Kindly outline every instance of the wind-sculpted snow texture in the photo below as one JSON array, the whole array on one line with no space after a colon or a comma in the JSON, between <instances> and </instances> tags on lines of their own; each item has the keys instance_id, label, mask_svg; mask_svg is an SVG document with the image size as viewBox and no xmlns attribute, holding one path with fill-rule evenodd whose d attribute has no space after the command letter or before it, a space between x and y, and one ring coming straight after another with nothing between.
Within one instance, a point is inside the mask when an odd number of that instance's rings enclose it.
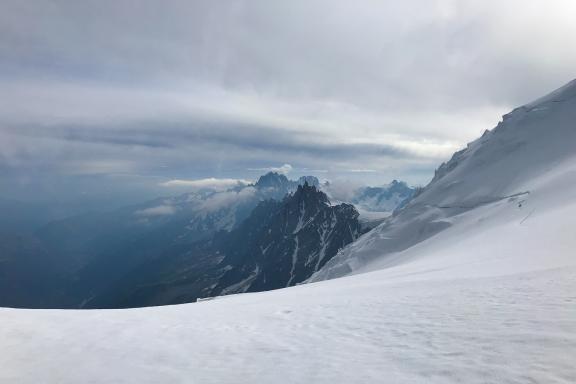
<instances>
[{"instance_id":1,"label":"wind-sculpted snow texture","mask_svg":"<svg viewBox=\"0 0 576 384\"><path fill-rule=\"evenodd\" d=\"M485 132L483 136L468 145L466 149L458 152L447 162L440 166L430 184L402 210L365 236L342 251L310 280L315 281L337 277L369 269L368 264L388 258L397 259L397 253L407 249L451 227L459 215L470 210L510 199L532 201L539 196L532 183L562 162L569 162L576 153L576 82L574 81L536 102L518 108L506 115L494 130ZM524 211L528 209L529 203L523 205Z\"/></svg>"}]
</instances>

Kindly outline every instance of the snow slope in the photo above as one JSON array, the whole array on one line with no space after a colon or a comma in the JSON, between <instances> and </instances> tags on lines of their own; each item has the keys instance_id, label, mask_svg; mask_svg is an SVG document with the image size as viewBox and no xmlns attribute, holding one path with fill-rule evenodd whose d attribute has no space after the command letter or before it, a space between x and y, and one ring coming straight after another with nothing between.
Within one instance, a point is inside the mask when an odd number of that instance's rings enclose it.
<instances>
[{"instance_id":1,"label":"snow slope","mask_svg":"<svg viewBox=\"0 0 576 384\"><path fill-rule=\"evenodd\" d=\"M481 238L462 242L444 252L436 264L431 257L395 268L275 291L239 295L187 305L130 310L63 311L59 310L0 310L0 382L8 383L397 383L573 383L576 379L576 369L573 363L576 346L576 266L568 257L560 258L554 251L540 256L557 258L550 268L540 266L538 260L516 273L515 268L523 263L522 254L503 258L486 254L477 245ZM519 235L515 227L508 230L518 236L535 239L520 250L528 250L552 233L565 231L552 240L565 239L576 214L574 201L570 206L527 219L520 227L526 235ZM491 239L493 245L510 240L508 231L494 230L485 236L502 234ZM563 244L573 250L576 243Z\"/></svg>"},{"instance_id":2,"label":"snow slope","mask_svg":"<svg viewBox=\"0 0 576 384\"><path fill-rule=\"evenodd\" d=\"M341 252L338 261L322 271L325 277L354 273L346 277L274 291L229 296L193 304L158 308L80 311L0 309L0 383L434 383L576 383L576 187L576 106L565 90L534 106L514 112L499 128L475 142L440 169L438 176L406 209ZM567 90L574 93L575 82Z\"/></svg>"},{"instance_id":3,"label":"snow slope","mask_svg":"<svg viewBox=\"0 0 576 384\"><path fill-rule=\"evenodd\" d=\"M558 191L548 189L575 189L563 175L547 182L551 185L541 182L550 178L562 168L574 163L576 152L576 80L547 96L507 114L494 130L486 132L482 137L471 143L465 149L454 154L451 160L441 165L431 183L399 213L345 249L326 264L324 268L310 280L317 281L370 270L370 264L375 263L374 269L403 256L398 254L452 227L463 213L486 207L499 202L504 203L511 198L528 201L520 207L526 215L531 205L539 205L539 211L557 203L564 203L563 197L547 196ZM500 220L507 221L505 214Z\"/></svg>"}]
</instances>

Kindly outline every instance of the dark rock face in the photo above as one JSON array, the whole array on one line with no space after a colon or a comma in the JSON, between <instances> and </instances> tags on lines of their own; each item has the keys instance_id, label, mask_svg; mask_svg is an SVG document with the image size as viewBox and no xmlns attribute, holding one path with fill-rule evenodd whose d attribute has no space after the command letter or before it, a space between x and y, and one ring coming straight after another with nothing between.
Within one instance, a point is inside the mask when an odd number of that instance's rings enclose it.
<instances>
[{"instance_id":1,"label":"dark rock face","mask_svg":"<svg viewBox=\"0 0 576 384\"><path fill-rule=\"evenodd\" d=\"M273 172L269 172L259 178L255 185L258 188L272 188L286 190L291 186L292 182L284 175Z\"/></svg>"},{"instance_id":2,"label":"dark rock face","mask_svg":"<svg viewBox=\"0 0 576 384\"><path fill-rule=\"evenodd\" d=\"M273 172L270 172L258 178L260 179L255 183L255 187L260 190L270 193L271 192L277 192L270 198L281 199L288 193L294 192L298 187L298 186L306 184L319 188L319 180L313 176L303 176L296 180L289 180L285 175Z\"/></svg>"},{"instance_id":3,"label":"dark rock face","mask_svg":"<svg viewBox=\"0 0 576 384\"><path fill-rule=\"evenodd\" d=\"M243 267L231 269L224 277L224 282L214 289L217 294L268 290L290 286L305 280L320 268L343 247L357 238L360 233L360 227L357 220L358 214L353 206L344 204L331 207L325 194L319 191L315 187L305 184L299 187L294 195L286 199L282 203L260 204L247 221L227 238L222 245L227 257L222 261L226 265L234 265L240 263ZM244 243L242 247L233 246L234 243Z\"/></svg>"},{"instance_id":4,"label":"dark rock face","mask_svg":"<svg viewBox=\"0 0 576 384\"><path fill-rule=\"evenodd\" d=\"M286 176L269 172L253 185L239 185L226 191L201 190L174 197L161 198L107 212L85 214L51 222L28 236L25 241L13 236L0 236L0 275L5 277L0 282L0 303L17 307L76 308L86 306L96 297L102 296L127 275L148 263L171 258L193 250L197 242L211 242L219 231L228 232L234 230L246 219L260 202L270 199L280 201L289 193L294 193L298 186L307 182L317 184L318 180L312 176L290 181ZM210 264L220 256L205 260ZM193 258L192 264L203 261Z\"/></svg>"},{"instance_id":5,"label":"dark rock face","mask_svg":"<svg viewBox=\"0 0 576 384\"><path fill-rule=\"evenodd\" d=\"M346 204L331 206L325 194L306 183L297 187L297 191L280 202L271 200L261 202L237 228L229 232L219 232L211 239L197 243L170 256L147 263L123 279L119 285L110 290L108 295L96 298L89 303L88 307L125 307L158 305L190 302L199 298L245 292L265 291L295 285L305 280L317 271L343 247L356 239L360 234L360 225L358 221L358 213L352 205Z\"/></svg>"}]
</instances>

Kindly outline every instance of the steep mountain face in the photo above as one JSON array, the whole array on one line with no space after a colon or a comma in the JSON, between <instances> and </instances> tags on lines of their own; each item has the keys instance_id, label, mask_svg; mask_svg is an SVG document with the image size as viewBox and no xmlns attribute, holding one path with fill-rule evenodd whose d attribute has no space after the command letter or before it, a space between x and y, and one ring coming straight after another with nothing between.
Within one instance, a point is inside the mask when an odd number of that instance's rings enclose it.
<instances>
[{"instance_id":1,"label":"steep mountain face","mask_svg":"<svg viewBox=\"0 0 576 384\"><path fill-rule=\"evenodd\" d=\"M352 205L346 204L331 206L325 194L306 183L298 187L296 192L281 203L272 202L261 204L248 219L235 231L219 239L220 248L226 256L222 262L225 266L236 266L223 276L223 280L210 295L218 294L268 290L290 286L303 281L317 271L344 246L354 241L360 234L360 226L358 222L358 213Z\"/></svg>"},{"instance_id":2,"label":"steep mountain face","mask_svg":"<svg viewBox=\"0 0 576 384\"><path fill-rule=\"evenodd\" d=\"M496 221L517 220L516 226L523 223L538 212L548 210L561 202L559 196L549 198L553 189L557 188L565 195L575 192L574 186L566 182L572 178L576 144L576 80L545 97L514 110L505 116L494 130L485 132L483 136L471 143L438 168L433 179L426 188L408 203L406 207L355 243L344 249L310 280L323 280L397 264L402 262L412 248L445 232L450 233L461 230L465 218L476 212L494 211L490 219ZM487 216L469 228L480 228L489 221Z\"/></svg>"},{"instance_id":3,"label":"steep mountain face","mask_svg":"<svg viewBox=\"0 0 576 384\"><path fill-rule=\"evenodd\" d=\"M405 182L393 180L389 185L380 187L364 187L357 190L352 198L351 202L360 208L370 212L392 212L397 209L403 207L412 196L414 192L414 188L409 187Z\"/></svg>"},{"instance_id":4,"label":"steep mountain face","mask_svg":"<svg viewBox=\"0 0 576 384\"><path fill-rule=\"evenodd\" d=\"M293 181L280 174L268 173L260 178L254 185L240 186L223 192L209 191L192 192L175 197L157 199L140 204L126 207L110 212L78 216L52 223L38 231L37 236L60 251L82 253L88 248L92 250L100 248L121 233L123 242L126 236L130 237L152 232L168 232L171 242L194 241L207 237L220 230L230 230L235 227L250 214L251 210L262 200L271 199L281 200L286 194L295 191L301 181Z\"/></svg>"},{"instance_id":5,"label":"steep mountain face","mask_svg":"<svg viewBox=\"0 0 576 384\"><path fill-rule=\"evenodd\" d=\"M320 184L318 179L313 176L303 176L296 180L290 180L284 175L273 172L269 172L259 178L255 185L256 188L269 194L269 198L280 199L280 200L288 193L293 192L301 185L307 184L319 188Z\"/></svg>"},{"instance_id":6,"label":"steep mountain face","mask_svg":"<svg viewBox=\"0 0 576 384\"><path fill-rule=\"evenodd\" d=\"M75 308L144 262L160 257L166 257L195 242L211 238L217 231L231 231L247 218L260 201L271 199L281 200L289 193L294 192L300 183L307 181L318 183L317 179L309 177L294 181L281 174L269 173L260 178L254 185L240 186L223 192L209 191L193 192L174 197L157 199L137 205L125 207L111 212L85 214L54 222L38 230L33 236L38 258L51 259L50 268L33 274L38 283L44 280L52 282L45 289L37 292L38 299L32 300L10 301L14 306L35 307L41 302L50 307ZM26 271L17 260L17 254L9 255L7 249L2 268L13 271L13 284L0 291L1 295L16 297L16 291L28 291L29 286ZM34 255L28 252L27 258L31 266ZM44 261L38 259L38 266Z\"/></svg>"},{"instance_id":7,"label":"steep mountain face","mask_svg":"<svg viewBox=\"0 0 576 384\"><path fill-rule=\"evenodd\" d=\"M198 298L245 292L265 291L294 285L305 280L317 271L343 247L357 239L360 234L360 226L357 212L352 205L346 204L331 206L325 194L306 183L297 187L297 191L280 202L272 200L261 202L244 222L230 232L220 232L211 239L197 243L175 256L158 259L144 265L122 279L120 283L101 296L92 299L86 307L129 307L181 303L194 301Z\"/></svg>"}]
</instances>

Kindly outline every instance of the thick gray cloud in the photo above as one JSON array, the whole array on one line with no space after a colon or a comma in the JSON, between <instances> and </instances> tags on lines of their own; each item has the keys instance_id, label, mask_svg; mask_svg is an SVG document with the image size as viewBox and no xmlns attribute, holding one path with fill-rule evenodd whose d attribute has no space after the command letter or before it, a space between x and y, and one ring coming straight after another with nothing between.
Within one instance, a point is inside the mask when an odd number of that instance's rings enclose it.
<instances>
[{"instance_id":1,"label":"thick gray cloud","mask_svg":"<svg viewBox=\"0 0 576 384\"><path fill-rule=\"evenodd\" d=\"M496 124L501 114L571 80L576 66L576 4L570 0L501 1L459 0L431 0L337 2L330 0L275 1L37 0L4 0L0 5L0 177L3 183L28 186L35 180L114 175L141 185L158 185L159 181L216 177L254 179L260 169L291 164L296 175L322 170L322 177L356 178L379 185L397 177L419 184L429 179L434 168L455 150Z\"/></svg>"}]
</instances>

